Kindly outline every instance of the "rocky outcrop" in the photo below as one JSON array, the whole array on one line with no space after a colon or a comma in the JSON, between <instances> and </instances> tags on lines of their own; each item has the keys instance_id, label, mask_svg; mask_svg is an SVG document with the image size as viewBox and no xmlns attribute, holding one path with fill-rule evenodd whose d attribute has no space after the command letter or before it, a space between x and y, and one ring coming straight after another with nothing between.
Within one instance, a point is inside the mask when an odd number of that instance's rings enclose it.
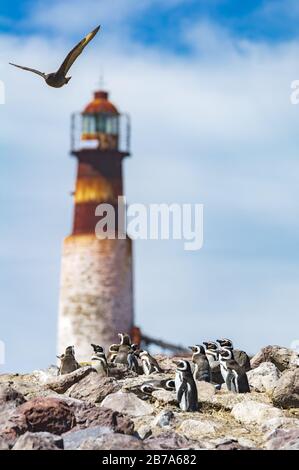
<instances>
[{"instance_id":1,"label":"rocky outcrop","mask_svg":"<svg viewBox=\"0 0 299 470\"><path fill-rule=\"evenodd\" d=\"M272 398L275 405L284 408L299 408L299 368L286 370L277 383L274 389Z\"/></svg>"},{"instance_id":2,"label":"rocky outcrop","mask_svg":"<svg viewBox=\"0 0 299 470\"><path fill-rule=\"evenodd\" d=\"M294 408L298 408L298 368L293 365L295 357L292 351L277 347L266 347L263 354L255 357L256 367L248 373L252 393L240 394L229 393L224 385L219 391L211 383L197 382L199 412L183 412L178 406L175 392L166 389L166 382L174 377L174 365L171 358L159 355L158 359L162 366L163 372L139 376L129 371L126 366L114 366L109 377L101 377L88 366L61 377L57 376L57 367L22 375L10 374L0 376L0 449L27 450L96 449L100 450L129 449L147 450L188 449L238 450L247 449L297 449L299 424L298 413ZM140 386L146 382L147 386L141 390Z\"/></svg>"},{"instance_id":3,"label":"rocky outcrop","mask_svg":"<svg viewBox=\"0 0 299 470\"><path fill-rule=\"evenodd\" d=\"M299 366L299 361L297 352L291 349L274 345L273 346L269 345L261 349L251 360L251 367L254 368L258 367L261 363L266 362L271 362L282 372L290 367Z\"/></svg>"}]
</instances>

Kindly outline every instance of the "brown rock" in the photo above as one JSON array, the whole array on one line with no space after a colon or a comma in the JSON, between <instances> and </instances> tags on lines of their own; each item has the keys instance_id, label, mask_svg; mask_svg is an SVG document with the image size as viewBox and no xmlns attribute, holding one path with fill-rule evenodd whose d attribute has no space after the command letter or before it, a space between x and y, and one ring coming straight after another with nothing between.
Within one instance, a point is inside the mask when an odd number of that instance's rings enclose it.
<instances>
[{"instance_id":1,"label":"brown rock","mask_svg":"<svg viewBox=\"0 0 299 470\"><path fill-rule=\"evenodd\" d=\"M100 403L106 396L110 394L118 391L120 387L115 379L110 377L102 377L94 371L93 373L82 379L80 382L73 385L68 389L66 395L73 398L86 401L90 403Z\"/></svg>"},{"instance_id":2,"label":"brown rock","mask_svg":"<svg viewBox=\"0 0 299 470\"><path fill-rule=\"evenodd\" d=\"M74 430L81 429L94 426L99 426L111 428L114 432L122 434L131 435L134 431L134 424L129 418L118 412L113 410L102 407L89 406L87 408L78 410L76 414L76 418L77 424Z\"/></svg>"},{"instance_id":3,"label":"brown rock","mask_svg":"<svg viewBox=\"0 0 299 470\"><path fill-rule=\"evenodd\" d=\"M278 381L276 386L273 392L272 398L274 405L284 408L299 408L299 368L293 368L284 372L281 377Z\"/></svg>"},{"instance_id":4,"label":"brown rock","mask_svg":"<svg viewBox=\"0 0 299 470\"><path fill-rule=\"evenodd\" d=\"M281 372L290 367L295 365L299 365L298 360L298 354L294 350L279 346L275 345L268 345L260 350L251 360L251 367L254 368L258 367L262 362L271 362L276 365L276 366Z\"/></svg>"},{"instance_id":5,"label":"brown rock","mask_svg":"<svg viewBox=\"0 0 299 470\"><path fill-rule=\"evenodd\" d=\"M82 367L70 373L59 377L51 382L48 382L45 387L47 389L51 389L57 393L62 394L66 392L70 387L79 382L91 373L94 370L89 366L85 366L87 367Z\"/></svg>"},{"instance_id":6,"label":"brown rock","mask_svg":"<svg viewBox=\"0 0 299 470\"><path fill-rule=\"evenodd\" d=\"M0 387L0 405L6 404L9 402L14 402L15 406L18 406L24 403L25 401L23 394L16 390L10 385L1 384Z\"/></svg>"},{"instance_id":7,"label":"brown rock","mask_svg":"<svg viewBox=\"0 0 299 470\"><path fill-rule=\"evenodd\" d=\"M71 429L75 424L75 417L73 412L66 403L58 398L48 398L35 398L25 403L18 407L8 420L5 427L1 433L1 437L11 444L14 444L18 436L23 435L26 431L35 432L48 432L59 435Z\"/></svg>"}]
</instances>

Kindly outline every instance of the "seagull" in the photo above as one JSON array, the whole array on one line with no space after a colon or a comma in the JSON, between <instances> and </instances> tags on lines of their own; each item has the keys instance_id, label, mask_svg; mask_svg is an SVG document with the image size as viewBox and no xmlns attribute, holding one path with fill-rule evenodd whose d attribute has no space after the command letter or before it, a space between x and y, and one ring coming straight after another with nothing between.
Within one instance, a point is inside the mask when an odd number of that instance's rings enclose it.
<instances>
[{"instance_id":1,"label":"seagull","mask_svg":"<svg viewBox=\"0 0 299 470\"><path fill-rule=\"evenodd\" d=\"M98 26L77 44L68 54L58 70L53 73L46 74L35 69L30 68L18 65L13 63L9 63L9 64L24 70L32 72L41 76L50 87L59 88L68 83L71 77L66 77L66 75L73 64L77 58L82 52L88 43L92 40L99 30L101 26Z\"/></svg>"}]
</instances>

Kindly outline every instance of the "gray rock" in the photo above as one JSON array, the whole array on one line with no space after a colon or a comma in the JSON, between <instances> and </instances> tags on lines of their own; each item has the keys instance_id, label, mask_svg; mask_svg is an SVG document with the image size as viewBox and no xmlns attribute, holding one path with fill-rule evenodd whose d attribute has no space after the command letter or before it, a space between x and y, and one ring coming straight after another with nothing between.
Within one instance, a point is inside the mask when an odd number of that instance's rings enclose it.
<instances>
[{"instance_id":1,"label":"gray rock","mask_svg":"<svg viewBox=\"0 0 299 470\"><path fill-rule=\"evenodd\" d=\"M197 381L199 382L196 382L198 394L198 398L199 402L205 402L211 400L216 393L216 390L214 385L208 382L201 381Z\"/></svg>"},{"instance_id":2,"label":"gray rock","mask_svg":"<svg viewBox=\"0 0 299 470\"><path fill-rule=\"evenodd\" d=\"M73 385L67 390L66 395L73 398L86 401L90 403L99 403L103 401L106 396L115 392L119 390L120 386L114 378L110 377L102 377L95 372L94 372Z\"/></svg>"},{"instance_id":3,"label":"gray rock","mask_svg":"<svg viewBox=\"0 0 299 470\"><path fill-rule=\"evenodd\" d=\"M205 437L213 436L217 430L222 427L214 421L210 420L196 419L185 419L182 423L179 428L180 433L181 433L185 436L190 439L197 440L201 439Z\"/></svg>"},{"instance_id":4,"label":"gray rock","mask_svg":"<svg viewBox=\"0 0 299 470\"><path fill-rule=\"evenodd\" d=\"M153 406L145 402L132 393L127 393L120 391L109 395L102 401L101 406L115 410L133 417L136 417L153 414L154 410Z\"/></svg>"},{"instance_id":5,"label":"gray rock","mask_svg":"<svg viewBox=\"0 0 299 470\"><path fill-rule=\"evenodd\" d=\"M299 419L295 418L285 417L281 417L277 418L273 418L266 421L262 426L261 430L266 433L267 432L273 432L279 429L290 429L299 428Z\"/></svg>"},{"instance_id":6,"label":"gray rock","mask_svg":"<svg viewBox=\"0 0 299 470\"><path fill-rule=\"evenodd\" d=\"M45 388L53 390L57 393L62 394L66 392L70 387L78 383L94 370L89 366L85 366L78 369L68 374L63 375L56 377L51 377L51 380L45 380Z\"/></svg>"},{"instance_id":7,"label":"gray rock","mask_svg":"<svg viewBox=\"0 0 299 470\"><path fill-rule=\"evenodd\" d=\"M63 450L63 439L59 436L46 432L37 432L33 433L31 432L27 432L19 437L16 442L12 449L13 450Z\"/></svg>"},{"instance_id":8,"label":"gray rock","mask_svg":"<svg viewBox=\"0 0 299 470\"><path fill-rule=\"evenodd\" d=\"M153 450L165 450L186 449L196 449L199 443L191 440L184 436L180 434L173 431L168 431L163 433L162 433L157 436L152 436L147 439L143 441L146 449Z\"/></svg>"},{"instance_id":9,"label":"gray rock","mask_svg":"<svg viewBox=\"0 0 299 470\"><path fill-rule=\"evenodd\" d=\"M299 429L293 429L287 430L282 429L275 431L274 435L270 435L266 444L266 448L269 450L299 450Z\"/></svg>"},{"instance_id":10,"label":"gray rock","mask_svg":"<svg viewBox=\"0 0 299 470\"><path fill-rule=\"evenodd\" d=\"M64 446L65 450L75 450L79 448L87 439L96 439L104 435L113 433L112 427L97 426L69 432L63 435Z\"/></svg>"},{"instance_id":11,"label":"gray rock","mask_svg":"<svg viewBox=\"0 0 299 470\"><path fill-rule=\"evenodd\" d=\"M115 433L113 434L107 434L95 439L91 438L86 439L79 447L80 450L140 450L144 450L144 446L143 441L137 438L137 437L120 434Z\"/></svg>"},{"instance_id":12,"label":"gray rock","mask_svg":"<svg viewBox=\"0 0 299 470\"><path fill-rule=\"evenodd\" d=\"M174 413L170 410L163 410L157 415L153 422L153 426L157 426L162 427L170 426L172 422L175 418Z\"/></svg>"},{"instance_id":13,"label":"gray rock","mask_svg":"<svg viewBox=\"0 0 299 470\"><path fill-rule=\"evenodd\" d=\"M145 439L152 435L152 431L150 426L145 424L144 424L137 428L137 433L140 439Z\"/></svg>"},{"instance_id":14,"label":"gray rock","mask_svg":"<svg viewBox=\"0 0 299 470\"><path fill-rule=\"evenodd\" d=\"M163 404L177 404L176 396L175 392L164 390L156 390L152 392L152 396L159 402Z\"/></svg>"},{"instance_id":15,"label":"gray rock","mask_svg":"<svg viewBox=\"0 0 299 470\"><path fill-rule=\"evenodd\" d=\"M298 357L298 353L292 349L287 348L274 345L273 346L269 345L261 349L251 360L251 367L254 368L258 367L262 362L270 362L274 363L281 372L290 367L299 365Z\"/></svg>"},{"instance_id":16,"label":"gray rock","mask_svg":"<svg viewBox=\"0 0 299 470\"><path fill-rule=\"evenodd\" d=\"M247 372L247 375L250 386L259 392L272 391L277 384L281 374L277 367L276 367L274 363L270 362L263 362L257 367Z\"/></svg>"},{"instance_id":17,"label":"gray rock","mask_svg":"<svg viewBox=\"0 0 299 470\"><path fill-rule=\"evenodd\" d=\"M236 404L233 408L231 412L232 416L238 421L246 425L250 424L262 426L267 421L274 418L279 418L284 416L282 411L270 405L251 400L244 400L243 402Z\"/></svg>"},{"instance_id":18,"label":"gray rock","mask_svg":"<svg viewBox=\"0 0 299 470\"><path fill-rule=\"evenodd\" d=\"M283 373L276 386L273 392L272 400L275 405L284 408L299 408L299 368L291 368Z\"/></svg>"}]
</instances>

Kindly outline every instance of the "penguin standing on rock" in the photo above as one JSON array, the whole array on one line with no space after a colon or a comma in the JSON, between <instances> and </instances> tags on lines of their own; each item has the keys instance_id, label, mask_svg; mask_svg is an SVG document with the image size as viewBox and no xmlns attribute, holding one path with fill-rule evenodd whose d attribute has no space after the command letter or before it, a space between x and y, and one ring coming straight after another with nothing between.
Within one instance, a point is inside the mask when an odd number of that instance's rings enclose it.
<instances>
[{"instance_id":1,"label":"penguin standing on rock","mask_svg":"<svg viewBox=\"0 0 299 470\"><path fill-rule=\"evenodd\" d=\"M154 357L150 355L148 351L143 350L139 353L139 357L141 361L144 374L148 375L154 372L162 372L162 370L159 365L157 361Z\"/></svg>"},{"instance_id":2,"label":"penguin standing on rock","mask_svg":"<svg viewBox=\"0 0 299 470\"><path fill-rule=\"evenodd\" d=\"M194 365L194 369L193 374L195 381L203 381L210 382L211 380L211 372L209 362L206 356L204 347L201 345L196 345L194 346L189 346L189 349L191 349L193 353L192 357L192 361Z\"/></svg>"},{"instance_id":3,"label":"penguin standing on rock","mask_svg":"<svg viewBox=\"0 0 299 470\"><path fill-rule=\"evenodd\" d=\"M196 384L193 377L190 364L187 360L181 360L179 361L173 361L177 366L175 381L177 399L180 408L184 411L198 411L198 396Z\"/></svg>"},{"instance_id":4,"label":"penguin standing on rock","mask_svg":"<svg viewBox=\"0 0 299 470\"><path fill-rule=\"evenodd\" d=\"M118 352L120 344L113 344L111 345L110 345L107 356L107 361L111 363L114 362Z\"/></svg>"},{"instance_id":5,"label":"penguin standing on rock","mask_svg":"<svg viewBox=\"0 0 299 470\"><path fill-rule=\"evenodd\" d=\"M241 367L234 358L234 354L232 350L226 349L221 349L219 352L220 366L222 375L225 382L228 390L237 393L246 393L250 392L250 389L247 376L245 369Z\"/></svg>"},{"instance_id":6,"label":"penguin standing on rock","mask_svg":"<svg viewBox=\"0 0 299 470\"><path fill-rule=\"evenodd\" d=\"M131 349L131 340L129 335L127 334L119 333L118 335L120 339L120 342L116 357L115 358L114 362L120 364L128 365L128 355Z\"/></svg>"},{"instance_id":7,"label":"penguin standing on rock","mask_svg":"<svg viewBox=\"0 0 299 470\"><path fill-rule=\"evenodd\" d=\"M226 339L221 339L217 340L217 341L222 349L227 349L234 352L233 353L235 361L239 364L239 366L244 368L247 373L250 369L251 371L251 366L249 357L245 351L234 349L233 344L233 342L229 339L224 338Z\"/></svg>"},{"instance_id":8,"label":"penguin standing on rock","mask_svg":"<svg viewBox=\"0 0 299 470\"><path fill-rule=\"evenodd\" d=\"M139 372L138 353L137 351L138 349L136 344L132 344L128 354L127 359L129 369L133 371L138 374Z\"/></svg>"},{"instance_id":9,"label":"penguin standing on rock","mask_svg":"<svg viewBox=\"0 0 299 470\"><path fill-rule=\"evenodd\" d=\"M216 342L210 341L206 342L203 342L205 349L206 356L209 362L211 374L211 381L212 383L221 385L224 381L221 373L219 359L219 347Z\"/></svg>"},{"instance_id":10,"label":"penguin standing on rock","mask_svg":"<svg viewBox=\"0 0 299 470\"><path fill-rule=\"evenodd\" d=\"M74 346L68 346L66 349L64 354L63 354L59 357L61 362L59 370L59 375L62 375L67 374L76 370L81 367L78 363L75 358L75 353Z\"/></svg>"},{"instance_id":11,"label":"penguin standing on rock","mask_svg":"<svg viewBox=\"0 0 299 470\"><path fill-rule=\"evenodd\" d=\"M91 344L92 348L93 348L94 352L91 358L91 365L94 370L99 374L104 376L108 376L108 365L104 350L101 346L93 344Z\"/></svg>"}]
</instances>

